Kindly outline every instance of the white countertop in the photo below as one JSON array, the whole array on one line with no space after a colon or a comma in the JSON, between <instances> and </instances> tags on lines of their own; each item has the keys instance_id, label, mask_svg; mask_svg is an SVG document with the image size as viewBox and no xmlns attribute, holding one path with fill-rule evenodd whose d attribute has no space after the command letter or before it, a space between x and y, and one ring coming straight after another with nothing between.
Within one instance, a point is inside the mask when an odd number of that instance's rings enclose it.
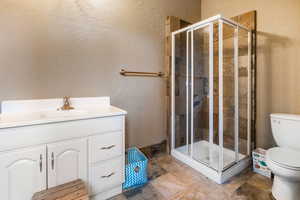
<instances>
[{"instance_id":1,"label":"white countertop","mask_svg":"<svg viewBox=\"0 0 300 200\"><path fill-rule=\"evenodd\" d=\"M110 97L87 97L83 98L71 98L70 100L71 106L76 109L64 111L58 109L64 104L62 99L21 100L7 101L1 103L2 114L0 114L0 129L35 125L39 124L54 123L77 120L81 120L95 118L107 117L127 114L127 112L123 110L116 107L110 105Z\"/></svg>"},{"instance_id":2,"label":"white countertop","mask_svg":"<svg viewBox=\"0 0 300 200\"><path fill-rule=\"evenodd\" d=\"M65 121L80 120L94 118L107 117L127 114L127 112L123 110L113 106L106 106L104 107L93 107L81 109L76 109L68 111L56 111L54 110L34 112L14 113L10 113L0 114L0 129L34 125L50 123L65 122Z\"/></svg>"}]
</instances>

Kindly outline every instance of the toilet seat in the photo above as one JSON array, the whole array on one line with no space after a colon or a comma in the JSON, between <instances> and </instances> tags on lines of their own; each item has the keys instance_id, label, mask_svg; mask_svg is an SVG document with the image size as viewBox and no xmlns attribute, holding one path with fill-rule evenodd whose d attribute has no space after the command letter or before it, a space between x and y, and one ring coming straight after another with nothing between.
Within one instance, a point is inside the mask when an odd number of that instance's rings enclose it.
<instances>
[{"instance_id":1,"label":"toilet seat","mask_svg":"<svg viewBox=\"0 0 300 200\"><path fill-rule=\"evenodd\" d=\"M282 167L289 169L300 171L300 151L296 151L291 149L278 147L274 147L276 148L272 148L267 151L267 156L269 159L271 161Z\"/></svg>"}]
</instances>

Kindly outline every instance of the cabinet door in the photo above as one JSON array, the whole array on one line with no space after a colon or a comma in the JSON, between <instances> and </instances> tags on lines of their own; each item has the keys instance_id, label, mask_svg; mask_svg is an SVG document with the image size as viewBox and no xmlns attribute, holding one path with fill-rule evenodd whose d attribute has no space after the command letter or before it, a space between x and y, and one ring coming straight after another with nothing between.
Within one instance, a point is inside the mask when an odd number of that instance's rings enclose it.
<instances>
[{"instance_id":1,"label":"cabinet door","mask_svg":"<svg viewBox=\"0 0 300 200\"><path fill-rule=\"evenodd\" d=\"M41 147L31 148L14 151L10 152L0 155L0 189L1 199L6 200L31 200L34 193L42 190L46 189L46 145Z\"/></svg>"},{"instance_id":2,"label":"cabinet door","mask_svg":"<svg viewBox=\"0 0 300 200\"><path fill-rule=\"evenodd\" d=\"M51 144L47 145L48 161L48 188L50 188L62 184L78 179L82 179L83 181L87 181L87 139L77 139L68 141Z\"/></svg>"}]
</instances>

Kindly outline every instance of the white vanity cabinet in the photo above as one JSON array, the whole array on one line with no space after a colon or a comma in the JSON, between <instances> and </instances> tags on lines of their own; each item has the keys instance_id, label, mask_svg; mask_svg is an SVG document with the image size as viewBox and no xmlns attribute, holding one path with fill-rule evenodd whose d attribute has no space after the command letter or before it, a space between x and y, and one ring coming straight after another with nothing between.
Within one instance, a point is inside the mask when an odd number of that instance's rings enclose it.
<instances>
[{"instance_id":1,"label":"white vanity cabinet","mask_svg":"<svg viewBox=\"0 0 300 200\"><path fill-rule=\"evenodd\" d=\"M78 139L67 141L50 144L47 145L47 153L48 163L47 167L48 175L48 188L54 187L77 179L81 179L86 182L87 180L87 159L88 161L87 152L87 145L88 139L84 138L82 139Z\"/></svg>"},{"instance_id":2,"label":"white vanity cabinet","mask_svg":"<svg viewBox=\"0 0 300 200\"><path fill-rule=\"evenodd\" d=\"M46 114L42 111L41 118L36 118L36 112L31 120L30 117L23 117L11 118L11 115L7 116L2 114L0 116L0 192L1 200L31 200L32 195L36 192L78 179L82 179L87 185L89 189L90 195L93 200L100 200L109 198L122 192L122 184L124 180L125 150L125 137L124 133L125 117L126 111L107 105L106 107L102 105L100 108L91 108L80 115L74 111L75 116L63 112L63 117L59 116L54 118L45 118ZM107 102L107 100L100 98L93 98L91 102L98 105L102 101ZM22 121L18 119L28 119L28 121ZM20 107L27 103L21 102ZM84 97L83 100L79 103L84 103ZM51 116L55 115L51 112Z\"/></svg>"},{"instance_id":3,"label":"white vanity cabinet","mask_svg":"<svg viewBox=\"0 0 300 200\"><path fill-rule=\"evenodd\" d=\"M119 183L123 183L124 181L124 137L122 131L117 131L115 132L106 133L99 135L91 136L89 139L90 143L89 144L90 152L89 158L89 163L90 171L89 169L90 192L93 194L101 194L104 196L98 195L98 199L105 199L106 193L109 187L113 185L118 186L115 190L121 191L121 187Z\"/></svg>"},{"instance_id":4,"label":"white vanity cabinet","mask_svg":"<svg viewBox=\"0 0 300 200\"><path fill-rule=\"evenodd\" d=\"M6 200L30 200L34 192L46 189L46 150L46 146L41 146L39 147L29 148L12 151L0 155L0 193L1 199Z\"/></svg>"}]
</instances>

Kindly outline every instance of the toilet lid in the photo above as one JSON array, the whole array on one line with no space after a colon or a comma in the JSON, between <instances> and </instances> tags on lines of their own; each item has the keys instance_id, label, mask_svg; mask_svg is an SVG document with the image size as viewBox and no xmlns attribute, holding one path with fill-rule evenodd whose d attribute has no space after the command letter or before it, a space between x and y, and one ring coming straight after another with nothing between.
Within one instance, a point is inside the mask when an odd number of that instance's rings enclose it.
<instances>
[{"instance_id":1,"label":"toilet lid","mask_svg":"<svg viewBox=\"0 0 300 200\"><path fill-rule=\"evenodd\" d=\"M281 165L292 168L300 168L300 152L291 149L276 147L271 149L270 148L267 152L267 155L270 159L271 160Z\"/></svg>"}]
</instances>

